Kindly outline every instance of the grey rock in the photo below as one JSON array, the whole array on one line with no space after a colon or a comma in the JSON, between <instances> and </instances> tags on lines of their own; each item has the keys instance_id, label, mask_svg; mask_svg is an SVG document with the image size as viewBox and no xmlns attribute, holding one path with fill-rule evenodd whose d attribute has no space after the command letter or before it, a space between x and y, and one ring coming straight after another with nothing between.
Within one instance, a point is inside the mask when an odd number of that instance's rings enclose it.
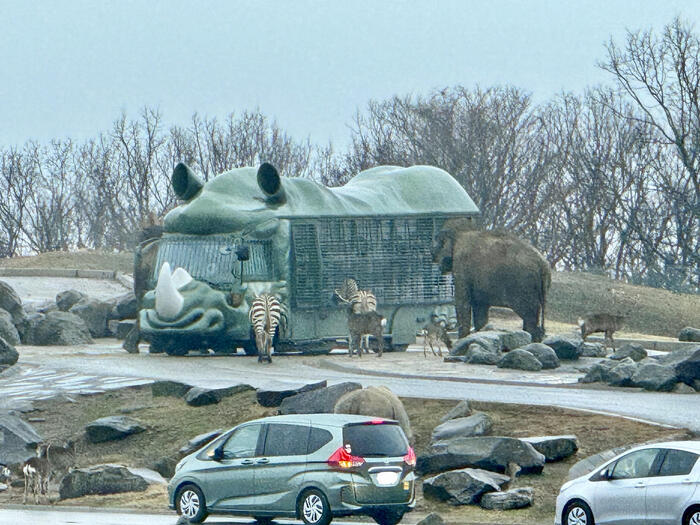
<instances>
[{"instance_id":1,"label":"grey rock","mask_svg":"<svg viewBox=\"0 0 700 525\"><path fill-rule=\"evenodd\" d=\"M258 389L256 393L256 398L259 404L265 407L276 407L280 405L284 399L301 393L327 387L327 381L324 380L316 383L305 384L297 386L292 386L285 384L273 385Z\"/></svg>"},{"instance_id":2,"label":"grey rock","mask_svg":"<svg viewBox=\"0 0 700 525\"><path fill-rule=\"evenodd\" d=\"M558 335L554 336L550 336L544 339L542 343L552 348L560 360L576 360L580 358L582 341L579 339Z\"/></svg>"},{"instance_id":3,"label":"grey rock","mask_svg":"<svg viewBox=\"0 0 700 525\"><path fill-rule=\"evenodd\" d=\"M504 492L488 492L481 498L480 505L482 508L490 510L508 510L525 508L531 506L534 500L534 492L532 488L528 487L523 487L509 490Z\"/></svg>"},{"instance_id":4,"label":"grey rock","mask_svg":"<svg viewBox=\"0 0 700 525\"><path fill-rule=\"evenodd\" d=\"M632 378L637 370L637 365L635 361L628 357L619 362L619 364L611 369L608 373L607 382L612 386L632 386Z\"/></svg>"},{"instance_id":5,"label":"grey rock","mask_svg":"<svg viewBox=\"0 0 700 525\"><path fill-rule=\"evenodd\" d=\"M641 345L634 343L626 343L616 350L613 354L609 356L611 359L620 361L626 358L630 358L636 362L641 360L647 357L647 352Z\"/></svg>"},{"instance_id":6,"label":"grey rock","mask_svg":"<svg viewBox=\"0 0 700 525\"><path fill-rule=\"evenodd\" d=\"M126 492L145 491L149 484L144 478L131 472L126 467L118 465L98 465L85 468L74 469L62 478L59 488L59 494L60 500L74 498L92 494L106 495Z\"/></svg>"},{"instance_id":7,"label":"grey rock","mask_svg":"<svg viewBox=\"0 0 700 525\"><path fill-rule=\"evenodd\" d=\"M79 317L69 312L55 311L45 314L47 315L37 314L29 318L29 325L26 332L24 341L28 344L39 345L67 345L84 344L93 342L89 329L83 320Z\"/></svg>"},{"instance_id":8,"label":"grey rock","mask_svg":"<svg viewBox=\"0 0 700 525\"><path fill-rule=\"evenodd\" d=\"M98 443L123 439L131 435L145 431L146 427L136 420L127 416L111 416L98 419L90 423L85 427L87 440L92 443Z\"/></svg>"},{"instance_id":9,"label":"grey rock","mask_svg":"<svg viewBox=\"0 0 700 525\"><path fill-rule=\"evenodd\" d=\"M525 350L517 349L506 353L496 365L500 368L505 368L529 371L539 371L542 369L542 365L538 359L531 353Z\"/></svg>"},{"instance_id":10,"label":"grey rock","mask_svg":"<svg viewBox=\"0 0 700 525\"><path fill-rule=\"evenodd\" d=\"M694 386L700 379L700 346L697 346L692 354L675 364L674 369L679 381L683 381L687 384Z\"/></svg>"},{"instance_id":11,"label":"grey rock","mask_svg":"<svg viewBox=\"0 0 700 525\"><path fill-rule=\"evenodd\" d=\"M448 440L459 437L465 437L478 436L489 433L493 426L493 421L489 415L481 412L478 412L466 417L451 419L437 426L432 433L431 442Z\"/></svg>"},{"instance_id":12,"label":"grey rock","mask_svg":"<svg viewBox=\"0 0 700 525\"><path fill-rule=\"evenodd\" d=\"M675 385L675 386L672 391L673 392L679 394L692 394L696 393L696 389L684 383L680 382Z\"/></svg>"},{"instance_id":13,"label":"grey rock","mask_svg":"<svg viewBox=\"0 0 700 525\"><path fill-rule=\"evenodd\" d=\"M179 382L167 380L158 380L151 384L152 397L168 396L173 397L184 397L193 386Z\"/></svg>"},{"instance_id":14,"label":"grey rock","mask_svg":"<svg viewBox=\"0 0 700 525\"><path fill-rule=\"evenodd\" d=\"M442 473L423 481L423 493L425 497L444 501L452 505L461 505L476 504L485 493L500 490L500 486L510 480L508 476L480 469L465 468Z\"/></svg>"},{"instance_id":15,"label":"grey rock","mask_svg":"<svg viewBox=\"0 0 700 525\"><path fill-rule=\"evenodd\" d=\"M560 367L560 362L555 352L551 347L541 343L531 343L521 348L521 349L530 353L541 363L543 369L554 369Z\"/></svg>"},{"instance_id":16,"label":"grey rock","mask_svg":"<svg viewBox=\"0 0 700 525\"><path fill-rule=\"evenodd\" d=\"M346 393L337 400L334 407L334 413L352 414L396 420L403 430L410 443L414 441L409 417L402 402L387 386L370 386L364 389L353 390Z\"/></svg>"},{"instance_id":17,"label":"grey rock","mask_svg":"<svg viewBox=\"0 0 700 525\"><path fill-rule=\"evenodd\" d=\"M333 413L337 402L342 396L351 391L363 388L359 383L350 382L346 382L328 387L301 393L284 399L280 406L280 414L324 413Z\"/></svg>"},{"instance_id":18,"label":"grey rock","mask_svg":"<svg viewBox=\"0 0 700 525\"><path fill-rule=\"evenodd\" d=\"M87 299L88 296L76 290L71 289L59 293L56 297L56 304L59 310L65 312L69 311L73 306L83 300Z\"/></svg>"},{"instance_id":19,"label":"grey rock","mask_svg":"<svg viewBox=\"0 0 700 525\"><path fill-rule=\"evenodd\" d=\"M0 492L4 492L8 490L8 485L4 484L5 483L0 483Z\"/></svg>"},{"instance_id":20,"label":"grey rock","mask_svg":"<svg viewBox=\"0 0 700 525\"><path fill-rule=\"evenodd\" d=\"M467 400L460 400L458 404L449 411L446 415L441 418L441 424L451 419L466 417L472 414L471 409Z\"/></svg>"},{"instance_id":21,"label":"grey rock","mask_svg":"<svg viewBox=\"0 0 700 525\"><path fill-rule=\"evenodd\" d=\"M467 362L467 360L465 356L449 355L443 357L443 362L448 363L463 363Z\"/></svg>"},{"instance_id":22,"label":"grey rock","mask_svg":"<svg viewBox=\"0 0 700 525\"><path fill-rule=\"evenodd\" d=\"M614 361L607 359L601 361L593 364L583 378L579 378L579 382L583 383L604 382L608 382L610 372L614 367L618 365L618 361Z\"/></svg>"},{"instance_id":23,"label":"grey rock","mask_svg":"<svg viewBox=\"0 0 700 525\"><path fill-rule=\"evenodd\" d=\"M640 387L646 390L655 391L663 391L667 392L672 390L677 382L676 373L672 367L654 363L640 364L631 379L631 385Z\"/></svg>"},{"instance_id":24,"label":"grey rock","mask_svg":"<svg viewBox=\"0 0 700 525\"><path fill-rule=\"evenodd\" d=\"M686 327L679 332L678 337L679 341L694 342L700 342L700 328Z\"/></svg>"},{"instance_id":25,"label":"grey rock","mask_svg":"<svg viewBox=\"0 0 700 525\"><path fill-rule=\"evenodd\" d=\"M85 321L92 337L105 337L107 335L107 325L112 307L109 303L95 299L87 298L74 305L70 308L69 312L76 315Z\"/></svg>"},{"instance_id":26,"label":"grey rock","mask_svg":"<svg viewBox=\"0 0 700 525\"><path fill-rule=\"evenodd\" d=\"M488 349L483 346L473 343L468 348L463 357L465 358L465 363L476 364L494 365L498 363L502 356L501 352L492 349Z\"/></svg>"},{"instance_id":27,"label":"grey rock","mask_svg":"<svg viewBox=\"0 0 700 525\"><path fill-rule=\"evenodd\" d=\"M135 319L138 315L138 302L133 292L128 292L113 299L114 304L113 311L111 314L112 318L120 320L129 319Z\"/></svg>"},{"instance_id":28,"label":"grey rock","mask_svg":"<svg viewBox=\"0 0 700 525\"><path fill-rule=\"evenodd\" d=\"M540 473L545 463L545 457L534 449L530 444L514 438L504 437L468 437L466 438L457 438L447 441L434 444L431 450L427 454L418 456L416 470L420 475L430 474L447 470L467 467L476 468L481 468L498 472L505 472L509 463L515 463L521 467L521 473Z\"/></svg>"},{"instance_id":29,"label":"grey rock","mask_svg":"<svg viewBox=\"0 0 700 525\"><path fill-rule=\"evenodd\" d=\"M174 475L177 462L175 458L165 456L160 458L153 463L152 468L162 476L167 479L171 479Z\"/></svg>"},{"instance_id":30,"label":"grey rock","mask_svg":"<svg viewBox=\"0 0 700 525\"><path fill-rule=\"evenodd\" d=\"M464 355L471 344L476 344L493 353L500 353L503 349L502 336L503 338L503 332L493 331L481 331L469 335L469 336L459 339L453 344L453 348L450 352L451 355Z\"/></svg>"},{"instance_id":31,"label":"grey rock","mask_svg":"<svg viewBox=\"0 0 700 525\"><path fill-rule=\"evenodd\" d=\"M185 400L188 405L197 407L219 403L223 398L232 396L238 393L249 390L253 390L252 386L245 384L241 384L232 387L215 389L196 387L191 388L185 395Z\"/></svg>"},{"instance_id":32,"label":"grey rock","mask_svg":"<svg viewBox=\"0 0 700 525\"><path fill-rule=\"evenodd\" d=\"M440 515L434 512L429 514L424 518L415 525L444 525L444 521Z\"/></svg>"},{"instance_id":33,"label":"grey rock","mask_svg":"<svg viewBox=\"0 0 700 525\"><path fill-rule=\"evenodd\" d=\"M13 319L10 313L0 307L0 337L4 339L8 343L12 345L16 345L20 344L20 336L18 331L14 324Z\"/></svg>"},{"instance_id":34,"label":"grey rock","mask_svg":"<svg viewBox=\"0 0 700 525\"><path fill-rule=\"evenodd\" d=\"M545 456L546 462L556 462L571 456L578 451L577 437L574 435L563 435L561 436L545 436L521 438L524 441L530 444L539 452Z\"/></svg>"},{"instance_id":35,"label":"grey rock","mask_svg":"<svg viewBox=\"0 0 700 525\"><path fill-rule=\"evenodd\" d=\"M23 329L27 316L22 304L20 297L10 285L4 281L0 281L0 308L10 313L12 317L13 323L22 336Z\"/></svg>"},{"instance_id":36,"label":"grey rock","mask_svg":"<svg viewBox=\"0 0 700 525\"><path fill-rule=\"evenodd\" d=\"M123 320L116 321L116 329L114 335L117 339L121 340L125 340L131 331L135 328L136 324L136 319L127 319ZM109 322L115 322L114 320Z\"/></svg>"},{"instance_id":37,"label":"grey rock","mask_svg":"<svg viewBox=\"0 0 700 525\"><path fill-rule=\"evenodd\" d=\"M531 335L529 333L522 330L516 330L514 331L508 331L503 333L501 337L501 342L504 350L508 351L516 349L530 344L532 341Z\"/></svg>"},{"instance_id":38,"label":"grey rock","mask_svg":"<svg viewBox=\"0 0 700 525\"><path fill-rule=\"evenodd\" d=\"M5 367L15 365L19 358L19 354L16 350L13 345L8 343L3 337L0 337L0 366Z\"/></svg>"},{"instance_id":39,"label":"grey rock","mask_svg":"<svg viewBox=\"0 0 700 525\"><path fill-rule=\"evenodd\" d=\"M27 423L14 413L6 412L0 414L0 435L2 438L0 441L0 463L9 467L18 466L31 457L35 457L35 446L44 440L31 425Z\"/></svg>"},{"instance_id":40,"label":"grey rock","mask_svg":"<svg viewBox=\"0 0 700 525\"><path fill-rule=\"evenodd\" d=\"M132 329L127 335L122 346L123 349L130 353L139 353L138 345L140 338L139 326L137 322ZM153 348L153 345L150 346Z\"/></svg>"},{"instance_id":41,"label":"grey rock","mask_svg":"<svg viewBox=\"0 0 700 525\"><path fill-rule=\"evenodd\" d=\"M604 345L600 343L583 342L581 346L581 357L607 357L608 353Z\"/></svg>"},{"instance_id":42,"label":"grey rock","mask_svg":"<svg viewBox=\"0 0 700 525\"><path fill-rule=\"evenodd\" d=\"M179 453L181 456L185 456L197 450L218 437L223 433L223 429L217 429L217 430L205 433L198 435L193 438L189 440L187 444L179 449Z\"/></svg>"}]
</instances>

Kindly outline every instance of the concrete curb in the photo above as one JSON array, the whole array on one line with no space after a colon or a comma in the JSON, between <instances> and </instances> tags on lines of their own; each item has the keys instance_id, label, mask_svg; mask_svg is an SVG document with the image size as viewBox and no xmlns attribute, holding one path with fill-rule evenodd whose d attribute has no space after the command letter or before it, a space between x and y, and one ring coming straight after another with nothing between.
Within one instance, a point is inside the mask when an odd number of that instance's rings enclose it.
<instances>
[{"instance_id":1,"label":"concrete curb","mask_svg":"<svg viewBox=\"0 0 700 525\"><path fill-rule=\"evenodd\" d=\"M684 348L689 348L695 346L699 346L700 342L670 341L641 339L625 338L615 338L615 347L618 348L624 344L638 344L649 350L666 351L668 352ZM600 336L589 336L587 339L588 342L601 343L605 343L605 338Z\"/></svg>"},{"instance_id":2,"label":"concrete curb","mask_svg":"<svg viewBox=\"0 0 700 525\"><path fill-rule=\"evenodd\" d=\"M15 277L54 277L77 278L99 279L106 280L116 280L116 274L120 272L105 270L62 269L39 268L0 268L0 276Z\"/></svg>"},{"instance_id":3,"label":"concrete curb","mask_svg":"<svg viewBox=\"0 0 700 525\"><path fill-rule=\"evenodd\" d=\"M86 512L103 513L126 514L142 514L147 515L176 516L175 511L168 512L167 507L160 511L145 509L124 508L114 507L97 507L81 506L59 505L3 504L0 509L18 510L72 512Z\"/></svg>"}]
</instances>

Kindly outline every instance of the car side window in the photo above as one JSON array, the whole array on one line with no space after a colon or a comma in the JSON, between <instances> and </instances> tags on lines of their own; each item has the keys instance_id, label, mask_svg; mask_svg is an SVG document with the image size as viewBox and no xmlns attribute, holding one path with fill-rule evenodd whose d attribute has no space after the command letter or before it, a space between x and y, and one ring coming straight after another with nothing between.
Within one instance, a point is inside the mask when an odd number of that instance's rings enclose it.
<instances>
[{"instance_id":1,"label":"car side window","mask_svg":"<svg viewBox=\"0 0 700 525\"><path fill-rule=\"evenodd\" d=\"M619 459L615 464L612 471L612 479L623 479L642 478L651 476L652 467L655 459L661 449L643 449L628 454Z\"/></svg>"},{"instance_id":2,"label":"car side window","mask_svg":"<svg viewBox=\"0 0 700 525\"><path fill-rule=\"evenodd\" d=\"M306 455L310 429L309 426L289 424L269 424L268 427L263 456L283 456Z\"/></svg>"},{"instance_id":3,"label":"car side window","mask_svg":"<svg viewBox=\"0 0 700 525\"><path fill-rule=\"evenodd\" d=\"M258 424L245 426L235 431L226 442L223 447L223 455L225 459L242 458L255 457L262 425Z\"/></svg>"},{"instance_id":4,"label":"car side window","mask_svg":"<svg viewBox=\"0 0 700 525\"><path fill-rule=\"evenodd\" d=\"M698 455L690 452L673 449L668 449L659 471L658 476L666 476L685 475L690 473L698 459Z\"/></svg>"},{"instance_id":5,"label":"car side window","mask_svg":"<svg viewBox=\"0 0 700 525\"><path fill-rule=\"evenodd\" d=\"M328 430L312 427L310 433L308 446L307 451L308 454L311 454L315 452L320 449L332 440L332 434Z\"/></svg>"}]
</instances>

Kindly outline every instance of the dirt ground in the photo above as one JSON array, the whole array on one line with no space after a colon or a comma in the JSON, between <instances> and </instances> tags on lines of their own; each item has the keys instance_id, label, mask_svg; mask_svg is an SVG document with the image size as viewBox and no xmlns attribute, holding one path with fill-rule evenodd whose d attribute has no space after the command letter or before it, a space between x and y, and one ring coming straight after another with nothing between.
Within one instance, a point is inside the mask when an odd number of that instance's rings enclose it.
<instances>
[{"instance_id":1,"label":"dirt ground","mask_svg":"<svg viewBox=\"0 0 700 525\"><path fill-rule=\"evenodd\" d=\"M75 466L85 466L103 463L118 463L136 467L151 467L156 460L164 456L178 457L178 449L195 435L217 429L227 429L243 421L274 414L275 410L257 405L254 391L244 392L222 400L219 404L202 407L190 407L182 399L152 396L149 386L118 390L94 396L75 396L75 402L44 401L36 403L37 410L26 417L44 419L31 424L49 441L58 442L73 438L77 443ZM514 486L533 486L535 493L535 505L528 509L505 512L488 511L472 506L455 507L423 498L420 489L417 507L418 513L437 511L450 523L478 522L485 523L518 523L529 524L551 522L556 495L570 468L578 459L619 445L656 439L681 438L688 436L686 432L623 419L553 408L472 403L472 409L486 412L495 420L492 435L519 436L574 434L578 436L580 449L577 455L565 461L546 465L544 474L519 477ZM455 405L454 401L412 399L403 399L416 438L415 449L419 455L428 449L431 432L445 413ZM91 445L84 438L84 426L95 418L126 413L145 424L148 430L119 441ZM147 492L105 496L90 496L57 503L63 505L118 507L163 510L167 508L165 487L151 487ZM16 488L0 495L0 503L21 503L22 489ZM409 515L405 522L414 523ZM52 496L57 497L55 487Z\"/></svg>"}]
</instances>

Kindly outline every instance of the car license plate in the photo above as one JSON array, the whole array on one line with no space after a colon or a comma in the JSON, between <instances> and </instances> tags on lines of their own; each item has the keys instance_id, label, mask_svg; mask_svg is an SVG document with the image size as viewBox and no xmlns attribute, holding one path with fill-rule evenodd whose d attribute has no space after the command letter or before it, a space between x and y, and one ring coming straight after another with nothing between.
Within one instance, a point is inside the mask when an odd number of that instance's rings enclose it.
<instances>
[{"instance_id":1,"label":"car license plate","mask_svg":"<svg viewBox=\"0 0 700 525\"><path fill-rule=\"evenodd\" d=\"M399 473L390 471L384 472L379 472L376 476L377 485L384 486L390 485L394 485L398 481Z\"/></svg>"}]
</instances>

